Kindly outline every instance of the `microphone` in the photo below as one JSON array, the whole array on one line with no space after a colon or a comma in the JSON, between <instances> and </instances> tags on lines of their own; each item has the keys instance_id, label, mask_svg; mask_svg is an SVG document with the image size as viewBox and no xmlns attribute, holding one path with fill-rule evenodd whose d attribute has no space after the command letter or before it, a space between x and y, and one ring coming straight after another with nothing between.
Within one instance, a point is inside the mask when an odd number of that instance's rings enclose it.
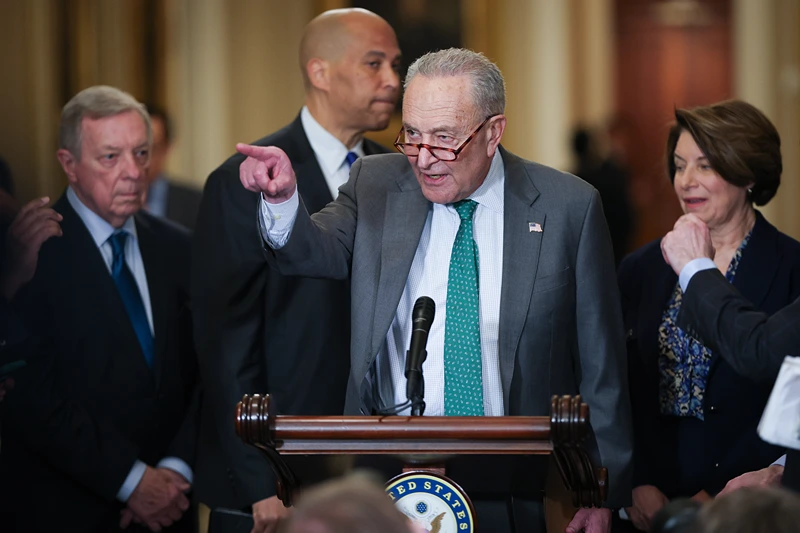
<instances>
[{"instance_id":1,"label":"microphone","mask_svg":"<svg viewBox=\"0 0 800 533\"><path fill-rule=\"evenodd\" d=\"M427 357L426 344L435 313L435 303L430 297L422 296L416 300L412 313L412 330L410 348L407 352L406 359L405 376L407 380L407 387L406 392L408 400L412 403L411 412L412 416L421 416L424 411L425 405L423 400L424 396L424 381L422 373L422 366Z\"/></svg>"}]
</instances>

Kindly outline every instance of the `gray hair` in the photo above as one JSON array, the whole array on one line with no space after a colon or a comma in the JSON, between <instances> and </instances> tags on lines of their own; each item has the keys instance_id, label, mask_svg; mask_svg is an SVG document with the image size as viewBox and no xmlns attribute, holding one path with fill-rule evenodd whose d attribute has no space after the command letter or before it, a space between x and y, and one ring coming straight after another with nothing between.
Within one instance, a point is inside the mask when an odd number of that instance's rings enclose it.
<instances>
[{"instance_id":1,"label":"gray hair","mask_svg":"<svg viewBox=\"0 0 800 533\"><path fill-rule=\"evenodd\" d=\"M339 479L329 481L309 490L298 503L287 521L282 521L278 531L282 533L306 533L312 531L320 533L366 533L379 531L385 533L409 533L408 518L397 509L381 486L363 474L355 473Z\"/></svg>"},{"instance_id":2,"label":"gray hair","mask_svg":"<svg viewBox=\"0 0 800 533\"><path fill-rule=\"evenodd\" d=\"M797 494L781 488L763 487L744 487L721 497L716 498L702 507L690 532L698 533L795 533L800 522L800 499Z\"/></svg>"},{"instance_id":3,"label":"gray hair","mask_svg":"<svg viewBox=\"0 0 800 533\"><path fill-rule=\"evenodd\" d=\"M408 70L404 83L404 90L407 90L412 79L417 75L428 77L438 77L469 76L471 80L471 92L474 105L483 118L493 115L505 113L505 83L502 74L496 65L481 53L459 48L450 48L443 50L428 53L420 57L412 63Z\"/></svg>"},{"instance_id":4,"label":"gray hair","mask_svg":"<svg viewBox=\"0 0 800 533\"><path fill-rule=\"evenodd\" d=\"M131 111L137 111L144 120L147 132L148 144L152 144L152 131L150 118L145 106L128 93L113 87L100 85L87 88L75 95L62 109L59 131L59 148L68 150L79 161L81 157L81 142L82 123L84 118L98 119L116 115Z\"/></svg>"}]
</instances>

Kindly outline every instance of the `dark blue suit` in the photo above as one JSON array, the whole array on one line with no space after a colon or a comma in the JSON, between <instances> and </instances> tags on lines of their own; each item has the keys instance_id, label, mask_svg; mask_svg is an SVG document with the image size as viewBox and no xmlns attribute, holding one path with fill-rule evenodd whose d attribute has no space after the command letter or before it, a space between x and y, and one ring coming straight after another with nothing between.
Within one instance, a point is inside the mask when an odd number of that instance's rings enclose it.
<instances>
[{"instance_id":1,"label":"dark blue suit","mask_svg":"<svg viewBox=\"0 0 800 533\"><path fill-rule=\"evenodd\" d=\"M635 486L653 484L669 497L691 496L701 490L714 494L723 488L727 481L745 472L765 467L782 454L782 450L764 443L757 435L756 428L771 389L771 383L754 380L750 375L740 375L715 351L711 360L703 405L705 420L664 416L659 412L658 331L663 314L677 283L677 276L663 260L659 241L654 241L628 256L619 267L619 281L626 332L635 434ZM743 252L733 285L763 312L773 314L800 296L800 243L779 232L758 213L749 245Z\"/></svg>"},{"instance_id":2,"label":"dark blue suit","mask_svg":"<svg viewBox=\"0 0 800 533\"><path fill-rule=\"evenodd\" d=\"M0 524L3 531L117 532L122 506L115 497L137 458L152 466L166 456L177 457L192 467L196 448L198 400L195 351L192 341L192 319L188 298L189 236L186 230L142 211L134 215L142 260L145 266L153 316L155 355L153 369L149 368L121 298L101 254L86 226L63 194L53 208L62 215L63 236L50 239L42 246L34 279L20 290L13 303L36 345L28 353L28 365L14 374L18 385L5 401L0 463ZM192 531L195 524L191 509L169 531ZM145 527L134 524L125 531L148 531Z\"/></svg>"}]
</instances>

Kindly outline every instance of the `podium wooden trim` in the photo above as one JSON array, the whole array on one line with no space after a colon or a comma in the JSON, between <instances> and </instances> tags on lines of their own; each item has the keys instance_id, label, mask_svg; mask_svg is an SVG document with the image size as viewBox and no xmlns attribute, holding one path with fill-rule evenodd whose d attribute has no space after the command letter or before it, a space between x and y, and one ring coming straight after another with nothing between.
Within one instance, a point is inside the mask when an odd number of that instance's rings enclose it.
<instances>
[{"instance_id":1,"label":"podium wooden trim","mask_svg":"<svg viewBox=\"0 0 800 533\"><path fill-rule=\"evenodd\" d=\"M245 395L237 405L235 424L237 434L246 443L262 451L276 475L278 496L286 506L290 506L300 483L282 455L338 455L383 454L414 456L439 456L432 468L441 468L441 456L457 454L534 455L551 455L556 469L575 507L600 507L605 500L607 492L607 468L595 467L581 443L589 434L589 406L578 396L552 396L550 416L479 417L343 416L286 416L277 414L275 404L268 395ZM420 469L419 462L411 460L409 468Z\"/></svg>"}]
</instances>

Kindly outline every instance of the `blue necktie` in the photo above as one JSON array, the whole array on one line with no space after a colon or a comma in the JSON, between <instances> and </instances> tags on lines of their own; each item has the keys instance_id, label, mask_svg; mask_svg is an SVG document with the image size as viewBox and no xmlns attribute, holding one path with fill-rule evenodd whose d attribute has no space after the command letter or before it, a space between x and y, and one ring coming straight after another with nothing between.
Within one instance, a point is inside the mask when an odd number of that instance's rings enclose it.
<instances>
[{"instance_id":1,"label":"blue necktie","mask_svg":"<svg viewBox=\"0 0 800 533\"><path fill-rule=\"evenodd\" d=\"M346 156L346 160L348 164L348 166L352 166L353 163L357 160L359 156L356 153L352 152L348 152Z\"/></svg>"},{"instance_id":2,"label":"blue necktie","mask_svg":"<svg viewBox=\"0 0 800 533\"><path fill-rule=\"evenodd\" d=\"M444 354L445 386L445 416L484 416L481 348L480 343L478 252L477 246L473 238L473 214L477 206L474 200L463 200L453 204L461 220L459 228L453 245L448 276L446 310Z\"/></svg>"},{"instance_id":3,"label":"blue necktie","mask_svg":"<svg viewBox=\"0 0 800 533\"><path fill-rule=\"evenodd\" d=\"M125 259L125 245L128 233L122 230L118 230L109 237L108 241L111 245L113 250L112 277L116 285L142 349L146 362L152 369L154 357L154 343L143 301L134 277L127 265Z\"/></svg>"}]
</instances>

